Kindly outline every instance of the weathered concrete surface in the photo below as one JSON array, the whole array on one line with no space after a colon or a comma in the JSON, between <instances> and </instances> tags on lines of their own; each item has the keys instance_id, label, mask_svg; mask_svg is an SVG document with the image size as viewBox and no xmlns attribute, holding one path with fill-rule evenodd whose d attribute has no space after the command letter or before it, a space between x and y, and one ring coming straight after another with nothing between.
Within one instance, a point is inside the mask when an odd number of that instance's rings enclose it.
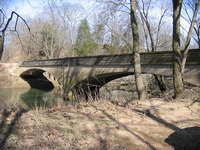
<instances>
[{"instance_id":1,"label":"weathered concrete surface","mask_svg":"<svg viewBox=\"0 0 200 150\"><path fill-rule=\"evenodd\" d=\"M184 77L184 81L197 86L200 86L200 65L187 65L185 66ZM143 66L143 71L144 73L155 74L166 76L171 76L173 75L173 71L172 66L153 66L147 67L147 65L145 69L145 66Z\"/></svg>"},{"instance_id":2,"label":"weathered concrete surface","mask_svg":"<svg viewBox=\"0 0 200 150\"><path fill-rule=\"evenodd\" d=\"M184 79L185 81L194 85L199 86L200 86L200 65L193 65L195 66L190 66L185 68Z\"/></svg>"}]
</instances>

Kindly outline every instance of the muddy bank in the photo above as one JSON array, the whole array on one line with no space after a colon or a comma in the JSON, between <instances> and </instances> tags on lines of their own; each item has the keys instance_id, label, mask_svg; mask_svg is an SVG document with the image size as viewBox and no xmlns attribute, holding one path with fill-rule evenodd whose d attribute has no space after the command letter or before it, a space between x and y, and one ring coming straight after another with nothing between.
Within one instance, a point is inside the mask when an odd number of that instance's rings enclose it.
<instances>
[{"instance_id":1,"label":"muddy bank","mask_svg":"<svg viewBox=\"0 0 200 150\"><path fill-rule=\"evenodd\" d=\"M28 83L18 76L17 71L18 73L18 63L0 63L0 88L30 88L30 85Z\"/></svg>"}]
</instances>

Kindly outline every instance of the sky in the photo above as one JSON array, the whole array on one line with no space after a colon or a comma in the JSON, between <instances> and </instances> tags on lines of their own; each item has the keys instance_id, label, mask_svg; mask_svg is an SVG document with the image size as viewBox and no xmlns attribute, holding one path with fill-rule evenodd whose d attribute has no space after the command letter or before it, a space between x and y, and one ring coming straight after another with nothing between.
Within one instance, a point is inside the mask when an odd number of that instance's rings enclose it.
<instances>
[{"instance_id":1,"label":"sky","mask_svg":"<svg viewBox=\"0 0 200 150\"><path fill-rule=\"evenodd\" d=\"M12 10L10 11L16 11L19 15L24 16L29 16L34 17L34 15L40 12L42 12L44 5L48 3L48 0L14 0L12 6ZM84 5L86 4L85 0L62 0L73 4L79 4Z\"/></svg>"},{"instance_id":2,"label":"sky","mask_svg":"<svg viewBox=\"0 0 200 150\"><path fill-rule=\"evenodd\" d=\"M36 0L27 0L29 1L23 0L16 0L14 3L13 7L11 8L19 14L19 15L23 15L34 16L34 13L35 15L37 11L41 11L41 4Z\"/></svg>"},{"instance_id":3,"label":"sky","mask_svg":"<svg viewBox=\"0 0 200 150\"><path fill-rule=\"evenodd\" d=\"M38 13L42 12L44 5L48 3L48 0L13 0L14 3L12 5L12 10L10 11L14 11L13 10L17 12L17 13L23 17L26 16L33 17ZM73 4L79 4L86 7L86 6L88 2L88 0L62 0ZM181 21L186 27L186 24L188 29L188 25L186 21L182 19Z\"/></svg>"}]
</instances>

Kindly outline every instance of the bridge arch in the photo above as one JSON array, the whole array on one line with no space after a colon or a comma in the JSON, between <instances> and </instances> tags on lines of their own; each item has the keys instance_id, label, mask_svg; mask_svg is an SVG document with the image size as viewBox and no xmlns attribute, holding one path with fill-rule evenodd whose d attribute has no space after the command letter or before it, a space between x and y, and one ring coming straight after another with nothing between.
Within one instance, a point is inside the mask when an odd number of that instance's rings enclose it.
<instances>
[{"instance_id":1,"label":"bridge arch","mask_svg":"<svg viewBox=\"0 0 200 150\"><path fill-rule=\"evenodd\" d=\"M53 89L55 87L54 83L51 82L56 79L55 78L51 73L50 73L42 69L32 68L30 69L28 69L22 72L19 76L30 85L30 87L39 89L48 91Z\"/></svg>"},{"instance_id":2,"label":"bridge arch","mask_svg":"<svg viewBox=\"0 0 200 150\"><path fill-rule=\"evenodd\" d=\"M116 79L131 75L134 75L134 72L116 72L112 73L109 73L99 74L95 76L89 76L88 78L81 81L76 84L72 89L73 94L79 97L84 97L87 101L90 95L93 99L97 99L100 98L100 88L102 87L109 82Z\"/></svg>"}]
</instances>

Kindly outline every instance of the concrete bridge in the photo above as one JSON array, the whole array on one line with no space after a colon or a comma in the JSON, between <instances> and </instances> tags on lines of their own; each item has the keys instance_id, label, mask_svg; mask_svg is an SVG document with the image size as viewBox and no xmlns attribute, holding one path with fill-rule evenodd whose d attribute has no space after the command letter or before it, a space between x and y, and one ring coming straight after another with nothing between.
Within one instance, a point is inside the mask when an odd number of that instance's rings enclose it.
<instances>
[{"instance_id":1,"label":"concrete bridge","mask_svg":"<svg viewBox=\"0 0 200 150\"><path fill-rule=\"evenodd\" d=\"M105 55L101 56L81 57L72 57L57 59L42 60L26 61L22 62L19 67L19 76L26 80L26 79L31 78L43 78L44 74L42 73L46 72L54 76L63 88L66 93L70 95L70 93L75 91L79 93L82 93L87 96L89 92L94 96L99 95L99 89L105 84L112 80L122 77L134 74L134 70L133 65L134 63L132 54L121 54L119 55ZM160 52L145 52L141 53L141 58L142 74L154 74L166 76L172 76L172 61L173 55L172 51L164 51ZM200 49L191 49L189 51L186 65L185 69L184 80L189 83L200 86Z\"/></svg>"}]
</instances>

